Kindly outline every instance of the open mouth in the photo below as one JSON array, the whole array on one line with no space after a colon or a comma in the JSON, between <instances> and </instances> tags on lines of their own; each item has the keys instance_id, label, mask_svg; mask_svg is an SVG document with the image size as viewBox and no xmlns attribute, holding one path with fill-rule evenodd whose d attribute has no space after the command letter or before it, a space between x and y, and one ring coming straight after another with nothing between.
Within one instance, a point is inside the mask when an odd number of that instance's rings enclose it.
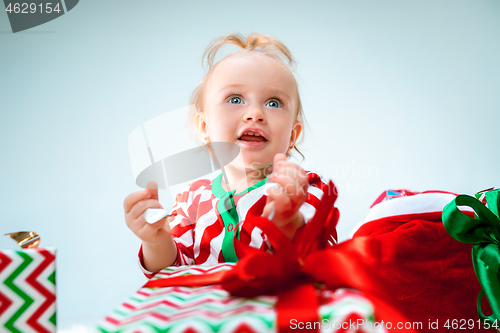
<instances>
[{"instance_id":1,"label":"open mouth","mask_svg":"<svg viewBox=\"0 0 500 333\"><path fill-rule=\"evenodd\" d=\"M253 132L249 131L250 132L246 132L237 139L239 140L251 142L263 142L268 140L263 136L258 133Z\"/></svg>"}]
</instances>

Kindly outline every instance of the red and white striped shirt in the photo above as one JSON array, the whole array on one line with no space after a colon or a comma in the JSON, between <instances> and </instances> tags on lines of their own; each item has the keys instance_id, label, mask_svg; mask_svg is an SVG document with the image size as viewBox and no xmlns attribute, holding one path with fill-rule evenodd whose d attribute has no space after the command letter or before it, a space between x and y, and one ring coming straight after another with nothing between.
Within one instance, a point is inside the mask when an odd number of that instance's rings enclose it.
<instances>
[{"instance_id":1,"label":"red and white striped shirt","mask_svg":"<svg viewBox=\"0 0 500 333\"><path fill-rule=\"evenodd\" d=\"M170 222L173 237L177 247L177 258L174 265L209 265L231 261L224 257L223 244L224 238L231 238L233 234L231 226L228 222L229 212L224 213L224 207L231 208L232 204L227 193L220 184L221 174L212 181L207 179L196 181L187 187L185 191L176 196L176 203L171 213L176 215L174 220ZM248 210L264 196L269 186L262 186L266 183L266 179L238 194L233 194L234 208L232 212L234 225L238 224L240 241L248 245L264 250L268 249L261 230L255 226L245 227L244 221ZM327 186L316 173L306 172L309 183L308 191L305 202L299 209L303 216L306 224L313 217L326 187ZM146 276L150 279L155 274L144 269L141 246L139 258L141 268Z\"/></svg>"}]
</instances>

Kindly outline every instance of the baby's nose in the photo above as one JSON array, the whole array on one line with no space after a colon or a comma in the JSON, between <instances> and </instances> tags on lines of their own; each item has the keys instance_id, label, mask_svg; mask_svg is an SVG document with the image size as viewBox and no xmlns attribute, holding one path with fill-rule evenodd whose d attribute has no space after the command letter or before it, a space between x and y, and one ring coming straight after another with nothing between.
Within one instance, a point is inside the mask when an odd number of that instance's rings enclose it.
<instances>
[{"instance_id":1,"label":"baby's nose","mask_svg":"<svg viewBox=\"0 0 500 333\"><path fill-rule=\"evenodd\" d=\"M265 121L265 115L263 111L260 107L251 107L245 115L245 120L249 121L252 120L256 121L261 122Z\"/></svg>"},{"instance_id":2,"label":"baby's nose","mask_svg":"<svg viewBox=\"0 0 500 333\"><path fill-rule=\"evenodd\" d=\"M260 121L264 121L264 118L262 117L249 116L245 119L249 120Z\"/></svg>"}]
</instances>

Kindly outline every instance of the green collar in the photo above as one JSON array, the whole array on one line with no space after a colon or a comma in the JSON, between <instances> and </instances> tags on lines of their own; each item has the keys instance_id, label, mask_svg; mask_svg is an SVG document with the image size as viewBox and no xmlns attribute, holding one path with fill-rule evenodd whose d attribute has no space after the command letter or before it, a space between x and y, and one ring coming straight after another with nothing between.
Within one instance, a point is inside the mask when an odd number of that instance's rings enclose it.
<instances>
[{"instance_id":1,"label":"green collar","mask_svg":"<svg viewBox=\"0 0 500 333\"><path fill-rule=\"evenodd\" d=\"M216 198L221 198L229 193L225 190L223 188L221 184L222 177L222 173L221 173L213 180L211 188L212 192ZM239 196L247 193L263 185L267 182L267 178L266 178L237 194L234 194L235 190L231 191L233 196Z\"/></svg>"},{"instance_id":2,"label":"green collar","mask_svg":"<svg viewBox=\"0 0 500 333\"><path fill-rule=\"evenodd\" d=\"M217 209L224 223L224 235L221 249L225 262L235 262L238 260L234 248L234 238L235 236L238 240L240 237L238 225L239 219L233 198L235 195L235 190L227 193L221 186L222 173L213 180L211 188L215 197L219 198L217 205ZM263 185L267 182L267 178L266 178L259 182L237 194L239 196L249 192Z\"/></svg>"}]
</instances>

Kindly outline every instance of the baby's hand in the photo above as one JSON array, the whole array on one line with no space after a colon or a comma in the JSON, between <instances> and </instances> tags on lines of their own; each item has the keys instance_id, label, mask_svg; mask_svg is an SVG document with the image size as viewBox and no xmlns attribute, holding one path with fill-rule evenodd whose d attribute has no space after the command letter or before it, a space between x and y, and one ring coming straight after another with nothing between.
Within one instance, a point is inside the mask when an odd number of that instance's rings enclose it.
<instances>
[{"instance_id":1,"label":"baby's hand","mask_svg":"<svg viewBox=\"0 0 500 333\"><path fill-rule=\"evenodd\" d=\"M152 181L148 182L146 190L134 192L126 197L124 201L125 218L127 225L144 243L157 244L165 242L172 237L170 228L167 219L163 219L153 224L148 224L142 215L148 208L162 208L162 207L158 200L158 193L157 184Z\"/></svg>"},{"instance_id":2,"label":"baby's hand","mask_svg":"<svg viewBox=\"0 0 500 333\"><path fill-rule=\"evenodd\" d=\"M281 185L280 187L269 189L267 203L264 209L263 216L268 217L273 209L275 214L270 218L285 234L292 241L296 230L304 224L304 219L299 209L305 201L307 194L307 190L309 185L306 173L301 167L294 163L286 161L286 156L283 154L277 154L274 159L272 174L270 180Z\"/></svg>"}]
</instances>

